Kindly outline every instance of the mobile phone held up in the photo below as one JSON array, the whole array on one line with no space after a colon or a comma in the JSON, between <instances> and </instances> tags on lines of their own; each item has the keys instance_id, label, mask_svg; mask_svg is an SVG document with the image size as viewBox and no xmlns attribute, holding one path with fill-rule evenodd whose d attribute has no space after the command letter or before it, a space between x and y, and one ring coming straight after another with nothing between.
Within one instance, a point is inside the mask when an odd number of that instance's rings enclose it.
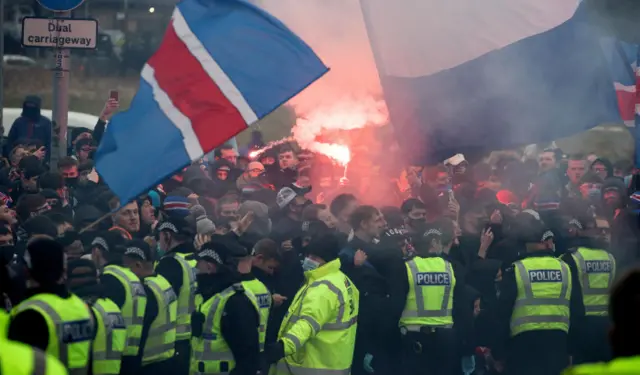
<instances>
[{"instance_id":1,"label":"mobile phone held up","mask_svg":"<svg viewBox=\"0 0 640 375\"><path fill-rule=\"evenodd\" d=\"M119 94L118 90L110 90L109 94L109 98L118 101L119 99Z\"/></svg>"}]
</instances>

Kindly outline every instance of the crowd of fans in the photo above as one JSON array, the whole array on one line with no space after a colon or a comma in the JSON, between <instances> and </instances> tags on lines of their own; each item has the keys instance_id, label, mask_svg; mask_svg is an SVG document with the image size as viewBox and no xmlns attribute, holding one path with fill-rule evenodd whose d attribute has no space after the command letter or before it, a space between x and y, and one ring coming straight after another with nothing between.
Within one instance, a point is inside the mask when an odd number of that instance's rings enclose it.
<instances>
[{"instance_id":1,"label":"crowd of fans","mask_svg":"<svg viewBox=\"0 0 640 375\"><path fill-rule=\"evenodd\" d=\"M274 342L287 308L304 279L302 264L309 243L330 236L338 240L326 242L327 250L340 260L343 272L353 281L360 293L360 312L352 373L365 375L371 367L382 374L391 372L402 351L398 322L407 298L406 261L420 248L439 252L452 263L459 286L454 293L456 299L468 301L467 311L455 311L459 351L445 355L476 357L476 374L502 370L509 333L499 329L511 312L500 303L501 282L504 272L527 251L524 238L540 236L536 241L560 258L575 247L586 246L608 250L616 260L618 275L638 262L640 183L633 175L630 161L611 162L595 155L564 155L560 149L544 150L537 160L523 160L517 154L489 163L481 162L471 166L460 154L437 166L409 167L397 172L399 178L369 179L364 171L356 178L342 175L343 168L318 155L299 150L289 143L260 152L252 159L227 145L218 148L209 160L193 164L123 206L94 170L92 156L105 126L101 120L93 133L86 128L72 134L72 155L58 161L55 169L48 165L48 147L41 140L24 138L37 133L16 127L7 147L7 166L0 171L0 250L3 264L9 265L22 259L26 244L36 236L49 236L61 243L69 261L68 275L72 276L75 259L100 259L95 237L145 241L158 258L178 245L192 253L214 238L242 228L238 243L262 256L252 270L275 297L267 331L267 342ZM18 274L3 274L2 287L7 308L26 298ZM568 354L578 353L583 340L579 334L569 334ZM182 225L168 228L157 225L172 217L183 217ZM23 123L28 127L34 100L29 99ZM265 145L256 134L249 149L254 151ZM605 341L601 359L608 359ZM385 199L378 199L381 189Z\"/></svg>"}]
</instances>

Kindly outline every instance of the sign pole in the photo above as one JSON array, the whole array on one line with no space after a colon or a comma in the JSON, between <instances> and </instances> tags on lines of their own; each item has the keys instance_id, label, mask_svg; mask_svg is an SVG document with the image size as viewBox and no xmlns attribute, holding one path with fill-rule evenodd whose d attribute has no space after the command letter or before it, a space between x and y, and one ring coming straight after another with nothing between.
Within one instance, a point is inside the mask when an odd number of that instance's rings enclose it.
<instances>
[{"instance_id":1,"label":"sign pole","mask_svg":"<svg viewBox=\"0 0 640 375\"><path fill-rule=\"evenodd\" d=\"M50 150L52 158L51 165L53 168L57 168L57 161L61 158L67 156L67 127L69 103L68 98L70 63L70 49L57 47L54 51L53 88L53 101L52 116L59 130L58 137L58 155L54 156L53 150ZM56 25L60 25L60 19L68 19L72 14L68 11L64 12L56 12ZM52 141L56 135L52 128ZM56 31L56 35L60 38L60 31Z\"/></svg>"},{"instance_id":2,"label":"sign pole","mask_svg":"<svg viewBox=\"0 0 640 375\"><path fill-rule=\"evenodd\" d=\"M2 62L0 65L0 127L4 130L3 116L4 102L4 33L4 12L5 2L4 0L0 0L0 58ZM1 137L4 137L4 134L0 134Z\"/></svg>"}]
</instances>

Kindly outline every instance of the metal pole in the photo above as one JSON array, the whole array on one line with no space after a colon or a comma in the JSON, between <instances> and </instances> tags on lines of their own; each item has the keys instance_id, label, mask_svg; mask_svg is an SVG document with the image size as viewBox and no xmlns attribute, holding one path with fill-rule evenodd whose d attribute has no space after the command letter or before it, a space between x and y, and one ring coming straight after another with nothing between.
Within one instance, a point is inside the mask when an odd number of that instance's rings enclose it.
<instances>
[{"instance_id":1,"label":"metal pole","mask_svg":"<svg viewBox=\"0 0 640 375\"><path fill-rule=\"evenodd\" d=\"M0 58L2 63L0 65L0 125L4 131L3 115L4 103L4 69L4 34L5 36L4 27L4 12L5 2L4 0L0 0ZM4 134L0 134L0 136L4 137Z\"/></svg>"},{"instance_id":2,"label":"metal pole","mask_svg":"<svg viewBox=\"0 0 640 375\"><path fill-rule=\"evenodd\" d=\"M56 168L58 159L67 156L67 132L68 110L69 105L68 100L69 77L70 63L70 52L68 48L56 48L54 53L53 92L53 118L56 122L59 128L59 132L58 151L56 156L52 149L52 153L51 166ZM68 12L55 12L55 19L70 18L71 14ZM62 25L64 20L56 20L56 25ZM58 37L61 33L56 31ZM52 139L56 136L54 132Z\"/></svg>"}]
</instances>

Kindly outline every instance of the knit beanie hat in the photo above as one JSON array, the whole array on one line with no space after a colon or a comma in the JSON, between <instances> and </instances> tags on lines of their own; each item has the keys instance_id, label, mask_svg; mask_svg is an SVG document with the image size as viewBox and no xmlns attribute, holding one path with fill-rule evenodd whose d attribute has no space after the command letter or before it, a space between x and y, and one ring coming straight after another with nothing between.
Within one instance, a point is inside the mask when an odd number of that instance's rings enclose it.
<instances>
[{"instance_id":1,"label":"knit beanie hat","mask_svg":"<svg viewBox=\"0 0 640 375\"><path fill-rule=\"evenodd\" d=\"M162 209L170 216L185 217L190 213L189 209L190 205L188 198L180 196L167 196L163 203Z\"/></svg>"}]
</instances>

